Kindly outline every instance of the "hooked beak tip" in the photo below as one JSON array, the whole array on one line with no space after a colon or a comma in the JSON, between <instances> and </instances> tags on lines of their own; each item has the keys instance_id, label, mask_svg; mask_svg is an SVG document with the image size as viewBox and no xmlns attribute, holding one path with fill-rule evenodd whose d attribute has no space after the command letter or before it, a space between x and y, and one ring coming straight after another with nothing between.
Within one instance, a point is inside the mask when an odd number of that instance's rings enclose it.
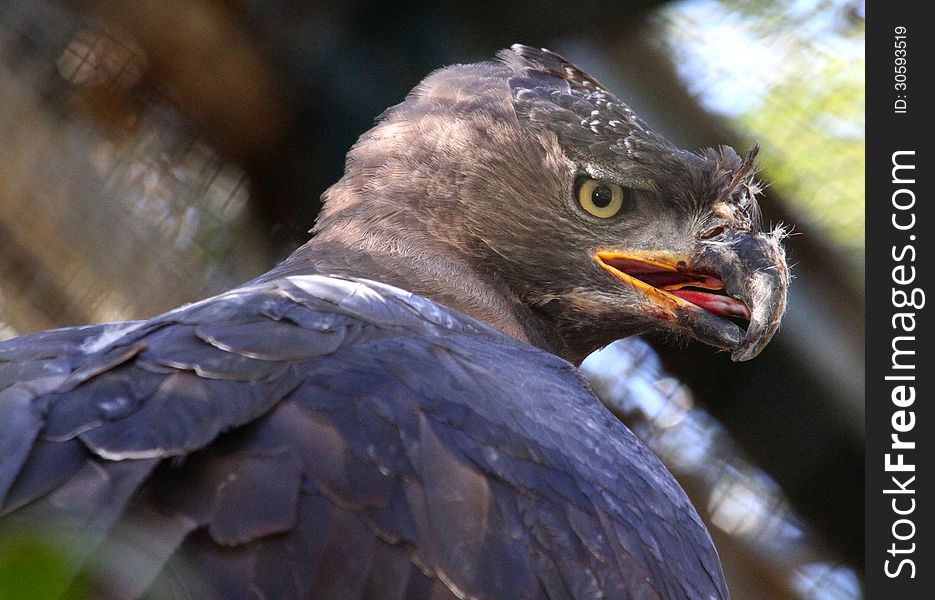
<instances>
[{"instance_id":1,"label":"hooked beak tip","mask_svg":"<svg viewBox=\"0 0 935 600\"><path fill-rule=\"evenodd\" d=\"M729 288L735 287L737 295L751 307L751 315L746 333L740 344L731 353L732 360L736 362L747 361L757 356L768 344L779 329L786 305L789 276L783 250L774 237L762 235L750 236L750 240L735 247L735 259L745 266L741 271L747 273L729 282Z\"/></svg>"}]
</instances>

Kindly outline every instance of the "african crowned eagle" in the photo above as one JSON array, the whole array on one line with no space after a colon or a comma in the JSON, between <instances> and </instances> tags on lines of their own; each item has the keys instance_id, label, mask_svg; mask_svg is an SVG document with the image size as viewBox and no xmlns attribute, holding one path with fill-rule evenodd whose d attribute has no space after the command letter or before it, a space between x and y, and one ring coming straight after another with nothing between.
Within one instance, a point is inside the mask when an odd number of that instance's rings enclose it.
<instances>
[{"instance_id":1,"label":"african crowned eagle","mask_svg":"<svg viewBox=\"0 0 935 600\"><path fill-rule=\"evenodd\" d=\"M598 81L552 52L515 45L490 62L451 66L428 75L401 104L387 110L349 152L344 177L327 191L312 239L271 271L235 289L148 320L63 329L27 335L0 343L0 535L42 531L67 546L65 586L102 598L479 598L726 598L728 593L712 541L687 497L659 460L596 399L575 367L587 354L619 338L653 331L697 339L744 361L757 355L779 328L789 279L779 231L760 231L753 150L743 158L728 146L695 154L677 148L656 133Z\"/></svg>"}]
</instances>

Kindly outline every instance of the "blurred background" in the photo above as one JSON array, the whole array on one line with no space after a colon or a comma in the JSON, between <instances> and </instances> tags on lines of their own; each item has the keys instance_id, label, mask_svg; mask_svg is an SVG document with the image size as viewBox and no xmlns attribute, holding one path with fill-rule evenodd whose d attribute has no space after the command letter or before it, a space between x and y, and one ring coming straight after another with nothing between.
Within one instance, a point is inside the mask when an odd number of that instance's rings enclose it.
<instances>
[{"instance_id":1,"label":"blurred background","mask_svg":"<svg viewBox=\"0 0 935 600\"><path fill-rule=\"evenodd\" d=\"M734 598L851 600L862 597L863 550L864 334L863 286L864 8L863 0L650 0L591 2L477 0L473 3L259 0L0 0L0 338L53 327L145 317L229 288L264 271L305 240L318 210L320 193L341 176L345 152L383 109L398 102L427 72L447 64L488 59L514 42L554 49L599 78L660 132L689 150L727 142L743 152L758 139L764 180L772 183L762 201L766 221L793 226L787 252L795 275L784 329L758 359L741 365L701 344L672 349L654 340L622 341L587 359L584 368L602 399L668 463L693 498L715 538ZM25 556L15 548L0 548L0 572Z\"/></svg>"}]
</instances>

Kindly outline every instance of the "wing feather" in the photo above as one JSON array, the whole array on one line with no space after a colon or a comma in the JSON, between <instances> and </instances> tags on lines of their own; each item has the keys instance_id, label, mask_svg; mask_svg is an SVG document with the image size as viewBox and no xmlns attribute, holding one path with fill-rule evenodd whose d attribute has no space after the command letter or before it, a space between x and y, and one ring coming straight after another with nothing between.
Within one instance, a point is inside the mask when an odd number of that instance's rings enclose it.
<instances>
[{"instance_id":1,"label":"wing feather","mask_svg":"<svg viewBox=\"0 0 935 600\"><path fill-rule=\"evenodd\" d=\"M572 366L434 303L381 284L316 275L285 278L242 288L147 321L51 332L0 343L0 499L4 514L0 532L38 522L79 539L72 572L83 572L100 597L203 598L456 598L727 597L715 552L690 503L658 460L596 400Z\"/></svg>"}]
</instances>

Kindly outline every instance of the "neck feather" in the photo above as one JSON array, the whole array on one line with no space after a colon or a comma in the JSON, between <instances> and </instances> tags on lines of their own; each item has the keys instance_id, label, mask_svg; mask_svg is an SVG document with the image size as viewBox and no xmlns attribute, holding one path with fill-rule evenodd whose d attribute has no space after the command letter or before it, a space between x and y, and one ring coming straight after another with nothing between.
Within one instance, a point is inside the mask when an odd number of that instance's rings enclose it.
<instances>
[{"instance_id":1,"label":"neck feather","mask_svg":"<svg viewBox=\"0 0 935 600\"><path fill-rule=\"evenodd\" d=\"M325 227L310 241L298 249L282 263L259 279L266 280L292 275L316 273L363 277L405 289L460 311L489 325L509 336L563 356L561 340L536 313L529 308L491 269L484 269L455 249L429 239L415 239L399 236L399 227L372 223L365 229L346 222L342 227Z\"/></svg>"}]
</instances>

